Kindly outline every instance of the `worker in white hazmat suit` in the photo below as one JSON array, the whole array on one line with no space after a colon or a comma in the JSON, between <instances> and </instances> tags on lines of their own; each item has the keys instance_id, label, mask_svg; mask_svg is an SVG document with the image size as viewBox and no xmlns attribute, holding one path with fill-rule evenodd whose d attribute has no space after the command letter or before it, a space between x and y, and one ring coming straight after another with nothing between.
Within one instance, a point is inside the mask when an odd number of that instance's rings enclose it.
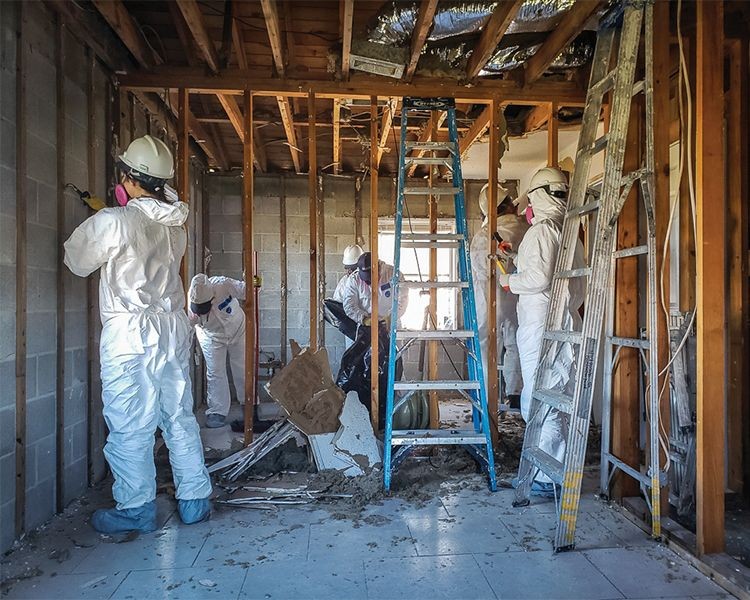
<instances>
[{"instance_id":1,"label":"worker in white hazmat suit","mask_svg":"<svg viewBox=\"0 0 750 600\"><path fill-rule=\"evenodd\" d=\"M568 184L565 175L557 168L545 167L532 176L527 194L528 204L526 215L531 225L518 249L515 273L497 276L499 285L518 296L518 323L517 340L523 378L523 390L521 396L522 417L528 422L535 375L539 360L554 268L560 244L562 226L567 202ZM544 421L540 443L541 449L560 461L564 460L567 415L552 409ZM551 358L550 375L543 384L545 388L563 390L572 383L574 354L570 343L561 343L557 354ZM581 331L582 322L578 311L584 299L585 285L581 278L574 278L570 280L565 317L565 329ZM538 474L531 491L547 495L553 494L552 483L546 475ZM585 267L583 246L577 241L573 268Z\"/></svg>"},{"instance_id":2,"label":"worker in white hazmat suit","mask_svg":"<svg viewBox=\"0 0 750 600\"><path fill-rule=\"evenodd\" d=\"M347 315L358 324L368 326L370 323L372 308L371 267L371 252L365 252L360 256L356 273L346 279L343 291L343 308ZM393 296L391 284L394 272L394 267L378 260L378 318L382 320L391 318ZM397 318L401 319L406 310L408 302L408 289L404 286L400 286Z\"/></svg>"},{"instance_id":3,"label":"worker in white hazmat suit","mask_svg":"<svg viewBox=\"0 0 750 600\"><path fill-rule=\"evenodd\" d=\"M206 428L217 428L225 425L231 402L227 368L228 358L237 397L240 403L244 405L245 393L245 314L239 301L244 301L246 293L246 283L220 275L209 277L201 273L193 277L188 294L190 303L189 314L190 321L195 327L195 332L206 362L208 391L207 395Z\"/></svg>"},{"instance_id":4,"label":"worker in white hazmat suit","mask_svg":"<svg viewBox=\"0 0 750 600\"><path fill-rule=\"evenodd\" d=\"M191 331L185 309L185 295L180 276L180 265L186 246L185 224L189 208L184 202L165 200L165 183L173 174L173 159L166 144L148 135L134 140L117 162L122 176L116 195L129 201L122 207L102 209L79 226L65 243L65 263L75 275L85 277L100 268L100 312L103 325L100 342L103 413L110 433L103 451L114 476L113 493L117 508L95 511L91 523L99 532L110 533L137 530L144 532L156 530L156 483L153 453L155 430L160 427L167 446L175 484L179 515L186 524L209 518L212 487L205 465L198 425L192 411L193 402L189 372Z\"/></svg>"},{"instance_id":5,"label":"worker in white hazmat suit","mask_svg":"<svg viewBox=\"0 0 750 600\"><path fill-rule=\"evenodd\" d=\"M490 269L496 268L493 260L489 258L490 246L488 236L488 185L484 185L479 195L479 208L485 219L471 241L470 250L480 344L484 368L485 384L489 370L487 363L489 338L488 321L488 285ZM502 376L505 395L513 403L518 402L522 387L522 378L516 339L516 332L518 324L516 308L517 296L500 292L497 296L496 308L497 330L497 357L503 363ZM505 189L498 184L497 203L497 231L504 243L505 248L512 253L517 250L528 228L527 223L516 214L516 208ZM505 261L506 271L511 272L514 268L513 258L509 256Z\"/></svg>"},{"instance_id":6,"label":"worker in white hazmat suit","mask_svg":"<svg viewBox=\"0 0 750 600\"><path fill-rule=\"evenodd\" d=\"M345 272L345 273L339 281L335 289L333 296L333 300L343 303L343 297L346 280L358 269L358 261L360 257L364 252L361 246L354 244L346 247L343 254L342 262Z\"/></svg>"}]
</instances>

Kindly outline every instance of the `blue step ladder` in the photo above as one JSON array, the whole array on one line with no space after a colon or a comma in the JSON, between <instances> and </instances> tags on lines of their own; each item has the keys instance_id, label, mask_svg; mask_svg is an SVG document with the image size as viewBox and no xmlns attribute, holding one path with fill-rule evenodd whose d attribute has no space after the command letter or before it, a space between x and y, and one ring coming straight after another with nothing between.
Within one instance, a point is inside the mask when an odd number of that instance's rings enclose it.
<instances>
[{"instance_id":1,"label":"blue step ladder","mask_svg":"<svg viewBox=\"0 0 750 600\"><path fill-rule=\"evenodd\" d=\"M496 481L486 388L483 373L470 259L469 242L454 99L448 98L407 98L402 103L398 188L395 224L394 274L391 284L393 290L391 319L384 443L384 488L390 490L393 473L415 447L430 445L464 445L486 472L490 491L496 491ZM438 390L453 390L469 401L472 407L473 429L435 429L393 430L393 414L416 393ZM407 330L398 328L398 299L401 286L423 290L451 288L460 290L464 329ZM397 359L417 340L424 340L459 343L466 352L468 379L403 381L395 381ZM401 281L400 262L402 248L455 248L458 265L458 281ZM408 197L446 196L454 196L455 218L455 233L423 233L403 232L403 214ZM430 112L445 112L449 135L448 142L421 142L407 141L407 122L410 114ZM407 185L406 172L412 165L443 166L452 171L452 184L429 187Z\"/></svg>"}]
</instances>

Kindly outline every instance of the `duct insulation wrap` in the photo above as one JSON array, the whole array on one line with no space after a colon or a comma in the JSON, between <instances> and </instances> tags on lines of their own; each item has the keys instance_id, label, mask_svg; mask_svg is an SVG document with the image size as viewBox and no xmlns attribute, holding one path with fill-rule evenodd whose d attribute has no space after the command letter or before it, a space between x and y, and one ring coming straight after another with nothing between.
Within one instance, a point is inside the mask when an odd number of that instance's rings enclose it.
<instances>
[{"instance_id":1,"label":"duct insulation wrap","mask_svg":"<svg viewBox=\"0 0 750 600\"><path fill-rule=\"evenodd\" d=\"M439 3L433 20L433 26L427 39L434 42L465 34L478 33L501 2L507 2L511 0L482 1L450 0ZM420 3L412 1L394 0L385 5L378 15L367 37L370 42L400 46L409 46L417 21ZM555 28L563 16L574 4L575 0L526 0L521 6L506 33L545 32Z\"/></svg>"},{"instance_id":2,"label":"duct insulation wrap","mask_svg":"<svg viewBox=\"0 0 750 600\"><path fill-rule=\"evenodd\" d=\"M537 35L522 34L505 36L499 47L478 75L482 76L497 75L521 66L538 51L544 39ZM460 77L464 71L473 46L466 42L458 42L431 47L424 53L419 65L419 73L425 71L434 76L439 73L448 76L452 75ZM554 72L580 67L590 60L594 50L595 36L584 33L577 38L558 55L547 70Z\"/></svg>"}]
</instances>

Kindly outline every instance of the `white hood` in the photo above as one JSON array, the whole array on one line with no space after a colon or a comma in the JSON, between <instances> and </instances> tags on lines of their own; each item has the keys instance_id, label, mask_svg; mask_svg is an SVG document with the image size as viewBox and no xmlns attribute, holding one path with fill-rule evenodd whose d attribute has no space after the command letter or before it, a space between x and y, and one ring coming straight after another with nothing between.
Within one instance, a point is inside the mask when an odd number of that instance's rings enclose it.
<instances>
[{"instance_id":1,"label":"white hood","mask_svg":"<svg viewBox=\"0 0 750 600\"><path fill-rule=\"evenodd\" d=\"M147 197L141 197L128 202L127 206L136 208L142 212L150 219L166 226L180 226L184 224L188 217L189 209L186 203L179 201L172 203L168 203Z\"/></svg>"},{"instance_id":2,"label":"white hood","mask_svg":"<svg viewBox=\"0 0 750 600\"><path fill-rule=\"evenodd\" d=\"M529 200L534 212L534 216L532 220L532 224L540 223L545 220L551 220L560 225L562 224L564 217L567 203L567 199L562 199L549 195L544 189L540 188L529 193Z\"/></svg>"}]
</instances>

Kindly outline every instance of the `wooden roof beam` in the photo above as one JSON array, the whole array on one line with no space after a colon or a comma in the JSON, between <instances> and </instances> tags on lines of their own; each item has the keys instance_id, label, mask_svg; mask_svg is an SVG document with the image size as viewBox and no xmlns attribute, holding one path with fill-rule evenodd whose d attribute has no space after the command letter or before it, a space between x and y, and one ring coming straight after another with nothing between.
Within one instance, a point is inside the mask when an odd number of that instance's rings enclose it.
<instances>
[{"instance_id":1,"label":"wooden roof beam","mask_svg":"<svg viewBox=\"0 0 750 600\"><path fill-rule=\"evenodd\" d=\"M277 99L279 109L289 148L296 173L301 173L300 149L297 143L296 132L294 127L293 114L289 99L283 96L278 96Z\"/></svg>"},{"instance_id":2,"label":"wooden roof beam","mask_svg":"<svg viewBox=\"0 0 750 600\"><path fill-rule=\"evenodd\" d=\"M400 103L400 98L395 97L391 97L384 111L381 124L381 129L376 158L376 166L379 167L383 154L387 146L388 137L391 131L393 119Z\"/></svg>"},{"instance_id":3,"label":"wooden roof beam","mask_svg":"<svg viewBox=\"0 0 750 600\"><path fill-rule=\"evenodd\" d=\"M175 0L196 43L210 69L214 74L219 72L220 61L218 53L215 46L209 35L199 6L196 0Z\"/></svg>"},{"instance_id":4,"label":"wooden roof beam","mask_svg":"<svg viewBox=\"0 0 750 600\"><path fill-rule=\"evenodd\" d=\"M530 85L537 81L563 49L571 43L582 30L588 20L599 8L603 4L603 0L577 0L565 15L559 25L549 34L540 48L526 63L524 70L524 85Z\"/></svg>"},{"instance_id":5,"label":"wooden roof beam","mask_svg":"<svg viewBox=\"0 0 750 600\"><path fill-rule=\"evenodd\" d=\"M94 0L94 5L141 66L150 67L164 63L163 59L148 44L142 31L129 13L121 0Z\"/></svg>"},{"instance_id":6,"label":"wooden roof beam","mask_svg":"<svg viewBox=\"0 0 750 600\"><path fill-rule=\"evenodd\" d=\"M438 0L422 0L419 9L418 16L414 30L412 34L411 45L410 58L402 78L406 81L410 81L416 70L420 55L423 49L430 31L433 25L434 18L437 7Z\"/></svg>"},{"instance_id":7,"label":"wooden roof beam","mask_svg":"<svg viewBox=\"0 0 750 600\"><path fill-rule=\"evenodd\" d=\"M285 67L284 54L282 44L276 0L260 0L266 24L267 32L276 70L279 76L285 77Z\"/></svg>"},{"instance_id":8,"label":"wooden roof beam","mask_svg":"<svg viewBox=\"0 0 750 600\"><path fill-rule=\"evenodd\" d=\"M222 41L219 53L219 66L221 70L227 68L231 54L233 42L233 26L234 22L233 14L236 8L234 0L225 0L225 7L223 24L222 29Z\"/></svg>"},{"instance_id":9,"label":"wooden roof beam","mask_svg":"<svg viewBox=\"0 0 750 600\"><path fill-rule=\"evenodd\" d=\"M244 140L244 118L237 101L234 96L219 94L217 96L228 116L233 127L241 140ZM253 136L253 159L256 166L261 172L267 171L267 161L264 149L258 138L258 132L256 129Z\"/></svg>"},{"instance_id":10,"label":"wooden roof beam","mask_svg":"<svg viewBox=\"0 0 750 600\"><path fill-rule=\"evenodd\" d=\"M531 110L524 120L524 133L528 133L539 130L548 122L550 114L548 106L543 105L539 105L532 108Z\"/></svg>"},{"instance_id":11,"label":"wooden roof beam","mask_svg":"<svg viewBox=\"0 0 750 600\"><path fill-rule=\"evenodd\" d=\"M345 79L349 78L351 48L353 25L353 15L354 9L353 0L341 0L341 12L342 52L342 74Z\"/></svg>"},{"instance_id":12,"label":"wooden roof beam","mask_svg":"<svg viewBox=\"0 0 750 600\"><path fill-rule=\"evenodd\" d=\"M236 16L237 8L234 9L235 15L232 24L232 35L235 54L239 68L243 69L247 69L248 67L247 57L245 51L243 34L238 20Z\"/></svg>"},{"instance_id":13,"label":"wooden roof beam","mask_svg":"<svg viewBox=\"0 0 750 600\"><path fill-rule=\"evenodd\" d=\"M468 80L474 79L489 61L498 45L521 6L524 0L507 0L498 4L482 31L481 36L473 49L467 65L466 76Z\"/></svg>"}]
</instances>

